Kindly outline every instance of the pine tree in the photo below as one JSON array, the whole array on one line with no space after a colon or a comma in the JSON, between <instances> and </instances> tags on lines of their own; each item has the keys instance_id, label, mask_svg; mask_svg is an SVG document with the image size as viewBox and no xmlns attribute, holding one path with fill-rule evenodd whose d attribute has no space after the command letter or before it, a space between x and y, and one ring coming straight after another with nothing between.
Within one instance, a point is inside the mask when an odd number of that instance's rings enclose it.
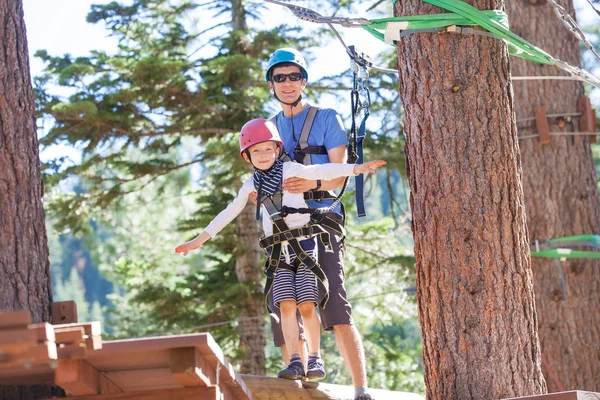
<instances>
[{"instance_id":1,"label":"pine tree","mask_svg":"<svg viewBox=\"0 0 600 400\"><path fill-rule=\"evenodd\" d=\"M52 298L50 278L49 257L42 200L43 192L34 111L34 100L30 77L27 46L22 1L0 0L0 18L3 22L0 33L0 167L3 171L0 183L0 224L2 231L0 235L0 310L28 310L34 322L49 321ZM0 387L0 398L8 400L17 399L34 399L64 394L55 388L34 386L16 387Z\"/></svg>"},{"instance_id":2,"label":"pine tree","mask_svg":"<svg viewBox=\"0 0 600 400\"><path fill-rule=\"evenodd\" d=\"M600 295L596 289L600 284L600 260L573 259L566 262L534 257L532 263L543 368L549 391L580 390L600 391L600 347L595 339L600 333ZM523 180L530 242L534 245L555 238L579 234L600 234L600 204L589 136L552 136L550 144L540 144L540 137L519 140L523 170ZM544 1L531 1L526 3L512 1L506 3L512 29L553 56L572 65L581 65L580 51L577 39L563 25L550 4ZM537 81L513 81L516 114L520 136L528 136L538 132L535 122L536 107L547 106L547 114L578 114L578 99L585 95L582 82L565 80ZM555 67L536 64L522 59L513 59L511 65L512 76L540 76L563 75ZM560 116L547 118L551 132L577 132L581 126L581 119L576 117ZM574 16L572 0L560 3Z\"/></svg>"},{"instance_id":3,"label":"pine tree","mask_svg":"<svg viewBox=\"0 0 600 400\"><path fill-rule=\"evenodd\" d=\"M423 358L428 399L483 399L514 397L543 393L546 388L540 365L537 325L521 178L521 171L509 76L508 53L504 42L487 37L429 33L420 33L398 42L398 66L400 74L400 94L405 110L406 154L413 218L419 313L423 337ZM394 15L418 15L444 12L419 0L396 1ZM473 5L480 9L502 9L503 1L474 1Z\"/></svg>"}]
</instances>

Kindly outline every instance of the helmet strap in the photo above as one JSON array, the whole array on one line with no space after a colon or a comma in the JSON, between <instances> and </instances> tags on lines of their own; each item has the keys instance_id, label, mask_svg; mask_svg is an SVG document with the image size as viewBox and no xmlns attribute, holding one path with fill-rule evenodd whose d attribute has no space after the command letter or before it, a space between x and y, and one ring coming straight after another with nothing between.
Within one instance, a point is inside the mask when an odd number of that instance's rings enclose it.
<instances>
[{"instance_id":1,"label":"helmet strap","mask_svg":"<svg viewBox=\"0 0 600 400\"><path fill-rule=\"evenodd\" d=\"M273 90L273 94L276 99L277 100L281 103L292 107L292 108L297 106L300 102L302 99L302 94L299 95L299 96L294 102L290 103L284 102L278 98L277 94L276 94L275 90Z\"/></svg>"}]
</instances>

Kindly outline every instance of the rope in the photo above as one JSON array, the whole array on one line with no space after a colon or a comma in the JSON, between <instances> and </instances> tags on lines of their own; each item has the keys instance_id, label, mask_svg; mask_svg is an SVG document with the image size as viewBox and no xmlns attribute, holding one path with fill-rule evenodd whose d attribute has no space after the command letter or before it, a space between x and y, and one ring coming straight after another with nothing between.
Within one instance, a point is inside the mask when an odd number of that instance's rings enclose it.
<instances>
[{"instance_id":1,"label":"rope","mask_svg":"<svg viewBox=\"0 0 600 400\"><path fill-rule=\"evenodd\" d=\"M550 132L549 134L552 136L594 136L598 135L598 132ZM533 138L539 137L539 134L531 134L529 135L519 135L518 138L519 140Z\"/></svg>"},{"instance_id":2,"label":"rope","mask_svg":"<svg viewBox=\"0 0 600 400\"><path fill-rule=\"evenodd\" d=\"M547 114L546 116L547 118L568 117L579 117L583 115L580 113L556 113L554 114ZM536 117L523 117L525 118L520 118L515 122L518 122L516 123L529 121L536 120Z\"/></svg>"},{"instance_id":3,"label":"rope","mask_svg":"<svg viewBox=\"0 0 600 400\"><path fill-rule=\"evenodd\" d=\"M578 77L570 76L518 76L516 77L512 77L510 78L514 81L536 80L582 80Z\"/></svg>"}]
</instances>

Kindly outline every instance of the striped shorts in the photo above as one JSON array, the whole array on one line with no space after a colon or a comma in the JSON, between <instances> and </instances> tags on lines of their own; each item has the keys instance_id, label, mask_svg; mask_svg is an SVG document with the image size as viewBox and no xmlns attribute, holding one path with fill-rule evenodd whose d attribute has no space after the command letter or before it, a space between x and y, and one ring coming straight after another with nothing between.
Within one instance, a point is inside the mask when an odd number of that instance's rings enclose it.
<instances>
[{"instance_id":1,"label":"striped shorts","mask_svg":"<svg viewBox=\"0 0 600 400\"><path fill-rule=\"evenodd\" d=\"M290 245L286 244L282 246L282 253L280 263L285 263L297 268L296 274L289 270L280 268L277 270L272 290L273 294L273 302L276 307L279 307L280 302L284 300L294 300L298 305L307 302L313 302L316 306L319 296L316 276L302 264L301 265ZM307 254L318 261L318 247L316 242L317 238L313 237L299 242Z\"/></svg>"}]
</instances>

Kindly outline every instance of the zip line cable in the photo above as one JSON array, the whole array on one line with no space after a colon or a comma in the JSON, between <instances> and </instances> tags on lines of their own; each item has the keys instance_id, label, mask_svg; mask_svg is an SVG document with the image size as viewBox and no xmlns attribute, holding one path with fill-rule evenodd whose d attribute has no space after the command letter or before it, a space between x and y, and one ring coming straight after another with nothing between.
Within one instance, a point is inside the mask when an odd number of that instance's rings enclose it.
<instances>
[{"instance_id":1,"label":"zip line cable","mask_svg":"<svg viewBox=\"0 0 600 400\"><path fill-rule=\"evenodd\" d=\"M592 0L587 0L588 4L590 4L590 5L598 15L600 18L600 10L596 9L594 5L591 1Z\"/></svg>"},{"instance_id":2,"label":"zip line cable","mask_svg":"<svg viewBox=\"0 0 600 400\"><path fill-rule=\"evenodd\" d=\"M562 22L565 27L581 42L593 53L598 60L600 60L600 55L596 51L593 46L588 40L576 22L569 14L564 7L560 5L554 0L547 0L548 3L553 7L554 11L557 16ZM597 13L599 11L592 6Z\"/></svg>"},{"instance_id":3,"label":"zip line cable","mask_svg":"<svg viewBox=\"0 0 600 400\"><path fill-rule=\"evenodd\" d=\"M460 0L424 0L424 2L443 8L450 13L394 17L371 20L364 18L327 17L307 8L281 2L277 0L262 0L262 1L286 7L299 19L315 23L328 24L347 50L348 48L337 31L333 28L333 24L354 28L361 27L377 38L388 43L392 43L407 34L401 31L410 31L407 33L434 32L451 32L465 34L475 34L495 37L506 42L512 55L527 59L543 64L553 65L569 73L573 79L583 81L595 87L600 89L600 80L585 70L572 66L565 62L555 58L515 34L508 29L508 17L503 11L495 10L479 10ZM555 11L569 30L600 60L600 57L573 19L553 0L546 0L555 7ZM479 26L489 31L484 33L480 31L462 26ZM398 71L369 66L387 72L396 72ZM378 31L377 29L385 29L385 34ZM542 76L534 79L544 79Z\"/></svg>"}]
</instances>

